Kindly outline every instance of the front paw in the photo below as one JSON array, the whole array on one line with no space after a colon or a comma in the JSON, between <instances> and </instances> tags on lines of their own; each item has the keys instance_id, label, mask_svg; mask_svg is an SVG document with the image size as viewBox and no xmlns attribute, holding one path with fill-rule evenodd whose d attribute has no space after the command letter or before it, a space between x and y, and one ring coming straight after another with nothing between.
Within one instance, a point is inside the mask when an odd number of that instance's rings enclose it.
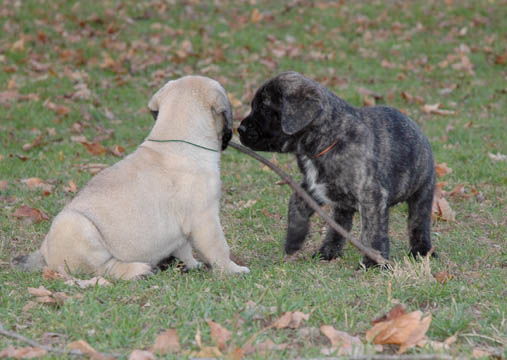
<instances>
[{"instance_id":1,"label":"front paw","mask_svg":"<svg viewBox=\"0 0 507 360\"><path fill-rule=\"evenodd\" d=\"M285 247L285 252L287 255L291 255L301 249L301 244L299 243L297 244L287 241L285 243L284 249Z\"/></svg>"},{"instance_id":2,"label":"front paw","mask_svg":"<svg viewBox=\"0 0 507 360\"><path fill-rule=\"evenodd\" d=\"M233 262L231 262L231 264L229 268L228 267L227 272L236 274L241 273L249 273L250 271L248 267L238 265Z\"/></svg>"},{"instance_id":3,"label":"front paw","mask_svg":"<svg viewBox=\"0 0 507 360\"><path fill-rule=\"evenodd\" d=\"M312 258L319 258L320 260L329 261L342 256L341 252L337 249L329 246L323 245L319 250L312 255Z\"/></svg>"}]
</instances>

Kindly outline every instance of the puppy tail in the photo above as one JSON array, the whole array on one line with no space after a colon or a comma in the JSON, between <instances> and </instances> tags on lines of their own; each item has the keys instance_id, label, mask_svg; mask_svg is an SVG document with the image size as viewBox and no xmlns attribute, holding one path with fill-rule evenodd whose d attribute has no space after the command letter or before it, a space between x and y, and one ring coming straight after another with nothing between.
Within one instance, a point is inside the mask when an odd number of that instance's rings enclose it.
<instances>
[{"instance_id":1,"label":"puppy tail","mask_svg":"<svg viewBox=\"0 0 507 360\"><path fill-rule=\"evenodd\" d=\"M40 250L39 250L27 255L22 255L15 258L12 261L13 266L18 269L24 271L30 272L35 271L42 270L47 264Z\"/></svg>"}]
</instances>

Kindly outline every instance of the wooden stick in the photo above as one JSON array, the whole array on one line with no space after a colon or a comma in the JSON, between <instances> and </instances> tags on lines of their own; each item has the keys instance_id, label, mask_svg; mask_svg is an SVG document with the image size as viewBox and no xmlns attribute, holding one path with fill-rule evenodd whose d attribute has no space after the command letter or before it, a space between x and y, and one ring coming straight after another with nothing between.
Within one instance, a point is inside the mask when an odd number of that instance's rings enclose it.
<instances>
[{"instance_id":1,"label":"wooden stick","mask_svg":"<svg viewBox=\"0 0 507 360\"><path fill-rule=\"evenodd\" d=\"M293 188L297 195L307 202L309 206L317 212L326 222L330 227L345 238L363 254L380 265L392 265L391 262L383 257L378 250L373 249L362 244L354 237L333 220L317 203L308 193L287 174L278 167L262 156L247 148L231 141L229 142L229 146L254 158L269 167Z\"/></svg>"}]
</instances>

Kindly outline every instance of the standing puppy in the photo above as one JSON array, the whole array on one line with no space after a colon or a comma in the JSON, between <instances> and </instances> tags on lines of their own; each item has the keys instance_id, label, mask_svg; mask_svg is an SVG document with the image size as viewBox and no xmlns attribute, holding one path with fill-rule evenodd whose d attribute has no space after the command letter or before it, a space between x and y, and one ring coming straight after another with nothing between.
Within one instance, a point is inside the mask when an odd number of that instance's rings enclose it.
<instances>
[{"instance_id":1,"label":"standing puppy","mask_svg":"<svg viewBox=\"0 0 507 360\"><path fill-rule=\"evenodd\" d=\"M213 267L228 273L249 272L248 268L239 266L229 259L229 248L224 237L219 218L219 206L221 185L219 164L221 151L226 148L231 137L231 106L225 91L219 83L211 79L198 76L188 76L174 81L170 81L153 96L148 105L157 122L148 137L134 153L93 177L74 199L56 216L40 249L34 253L14 259L14 264L25 270L37 270L46 265L55 270L62 265L74 272L85 272L100 275L106 274L119 279L133 279L150 273L161 260L172 255L183 261L189 269L199 265L192 255L192 246ZM184 140L179 142L158 142L152 140Z\"/></svg>"},{"instance_id":2,"label":"standing puppy","mask_svg":"<svg viewBox=\"0 0 507 360\"><path fill-rule=\"evenodd\" d=\"M295 153L299 167L304 176L301 186L320 204L331 204L334 209L334 220L350 232L354 213L359 210L361 226L360 242L380 251L385 258L389 259L389 242L388 235L389 207L406 200L409 210L408 225L411 254L425 256L431 249L430 231L431 211L435 179L433 154L429 142L415 123L396 109L388 107L354 108L323 86L295 72L285 72L267 81L257 90L251 105L251 113L242 121L238 130L241 142L254 150ZM289 206L288 230L285 245L286 253L291 254L300 249L308 233L310 216L315 212L299 197L293 192ZM341 255L344 238L330 228L318 254L322 259L329 260ZM373 265L372 261L365 257L364 262L367 267Z\"/></svg>"}]
</instances>

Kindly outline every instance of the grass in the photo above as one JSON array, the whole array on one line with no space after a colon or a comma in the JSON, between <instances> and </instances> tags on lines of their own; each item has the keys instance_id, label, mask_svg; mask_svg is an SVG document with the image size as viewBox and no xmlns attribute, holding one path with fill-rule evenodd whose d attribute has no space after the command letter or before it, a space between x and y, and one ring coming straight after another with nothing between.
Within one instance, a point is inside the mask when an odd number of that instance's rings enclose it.
<instances>
[{"instance_id":1,"label":"grass","mask_svg":"<svg viewBox=\"0 0 507 360\"><path fill-rule=\"evenodd\" d=\"M323 2L198 2L73 2L21 1L0 3L0 94L13 89L21 95L38 94L38 100L0 100L0 181L6 181L0 191L0 318L4 327L40 341L46 332L58 333L57 347L83 338L99 351L124 353L151 346L157 334L170 327L177 329L184 349L198 349L193 337L200 328L204 344L212 345L205 319L210 318L233 331L233 341L239 346L285 311L312 313L304 328L318 328L325 323L362 338L373 320L399 302L414 310L433 314L428 337L439 342L457 333L457 342L446 352L469 357L475 347L505 356L507 254L505 236L506 161L493 161L487 153L506 154L505 19L507 15L504 1L347 2L338 6ZM226 277L198 270L184 275L174 268L138 282L117 282L112 286L82 290L33 274L16 272L9 266L12 257L38 248L51 222L28 223L12 215L23 204L36 208L53 218L74 195L63 190L71 179L81 188L93 175L81 168L88 163L111 164L119 160L110 154L95 156L71 139L74 123L81 123L88 140L113 129L113 136L101 141L104 146L122 145L128 154L145 138L153 122L145 107L149 98L166 80L194 72L216 78L241 104L234 107L236 126L247 111L254 90L267 78L290 68L324 83L351 104L362 107L363 99L356 89L364 87L383 95L382 103L400 108L416 120L431 141L437 162L446 162L454 171L443 178L449 191L461 183L482 193L480 197L448 199L457 214L455 222L434 222L432 238L441 258L426 263L407 260L406 205L391 209L392 259L398 264L392 273L356 271L360 254L349 245L342 259L329 263L313 261L310 256L325 234L323 221L314 217L309 241L296 258L285 259L282 249L290 188L275 184L279 179L256 162L229 148L222 156L222 221L231 250L252 269L248 276ZM272 339L276 344L291 343L287 350L250 355L255 358L317 357L329 343L318 330L308 333L284 328L259 335L258 341ZM31 298L26 288L41 286L70 295L83 294L56 307L42 304L24 312L23 308ZM400 95L402 91L457 113L448 117L425 113L417 102L407 102ZM28 187L19 180L36 176L55 186L49 195ZM300 177L292 156L263 154L275 160L294 177ZM87 98L72 98L77 83L86 83L92 94ZM44 144L25 152L22 147L41 134ZM48 108L46 101L69 108L68 114L62 115ZM0 336L0 350L20 343ZM450 275L445 284L434 279L438 272ZM474 68L460 68L459 63L467 56ZM247 308L247 301L255 301L257 308ZM413 354L431 349L412 349ZM353 233L358 234L357 217ZM442 95L444 88L455 89Z\"/></svg>"}]
</instances>

